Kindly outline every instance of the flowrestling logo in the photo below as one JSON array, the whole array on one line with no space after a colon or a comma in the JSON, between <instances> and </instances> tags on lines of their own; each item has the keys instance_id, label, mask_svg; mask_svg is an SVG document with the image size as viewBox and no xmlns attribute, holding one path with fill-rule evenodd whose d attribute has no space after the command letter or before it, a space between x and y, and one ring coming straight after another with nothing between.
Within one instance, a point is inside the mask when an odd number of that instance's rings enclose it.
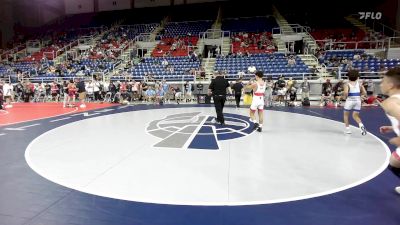
<instances>
[{"instance_id":1,"label":"flowrestling logo","mask_svg":"<svg viewBox=\"0 0 400 225\"><path fill-rule=\"evenodd\" d=\"M184 113L169 115L161 119L150 122L146 128L147 133L152 135L161 139L161 140L153 145L155 147L164 148L187 149L197 149L216 150L220 149L218 142L225 140L243 137L248 135L253 131L252 127L253 125L246 116L226 113L224 114L225 120L225 126L213 123L213 116L203 114L200 112L194 112L192 113Z\"/></svg>"},{"instance_id":2,"label":"flowrestling logo","mask_svg":"<svg viewBox=\"0 0 400 225\"><path fill-rule=\"evenodd\" d=\"M380 20L382 17L382 13L380 12L358 12L360 16L359 19L367 19Z\"/></svg>"}]
</instances>

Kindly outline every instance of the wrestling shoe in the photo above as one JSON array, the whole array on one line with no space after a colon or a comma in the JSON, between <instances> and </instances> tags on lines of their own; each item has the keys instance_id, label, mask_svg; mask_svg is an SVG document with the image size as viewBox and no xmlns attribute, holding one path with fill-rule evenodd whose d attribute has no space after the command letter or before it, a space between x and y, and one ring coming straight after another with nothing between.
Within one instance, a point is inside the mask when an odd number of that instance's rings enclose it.
<instances>
[{"instance_id":1,"label":"wrestling shoe","mask_svg":"<svg viewBox=\"0 0 400 225\"><path fill-rule=\"evenodd\" d=\"M367 133L367 132L364 126L362 126L364 125L360 126L361 133L364 137Z\"/></svg>"}]
</instances>

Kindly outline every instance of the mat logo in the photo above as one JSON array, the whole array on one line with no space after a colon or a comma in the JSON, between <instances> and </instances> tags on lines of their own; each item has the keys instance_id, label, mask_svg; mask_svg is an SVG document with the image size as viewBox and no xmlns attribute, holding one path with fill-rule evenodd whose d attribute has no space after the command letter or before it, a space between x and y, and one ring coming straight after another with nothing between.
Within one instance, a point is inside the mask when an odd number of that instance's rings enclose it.
<instances>
[{"instance_id":1,"label":"mat logo","mask_svg":"<svg viewBox=\"0 0 400 225\"><path fill-rule=\"evenodd\" d=\"M369 19L380 20L382 17L382 13L380 12L358 12L360 16L359 20L360 19Z\"/></svg>"},{"instance_id":2,"label":"mat logo","mask_svg":"<svg viewBox=\"0 0 400 225\"><path fill-rule=\"evenodd\" d=\"M146 132L156 137L162 139L153 145L153 147L183 149L195 149L216 150L220 149L218 141L238 138L246 136L253 132L252 125L247 116L225 113L225 126L213 123L214 116L205 115L200 112L194 112L192 113L184 113L169 115L161 119L150 122L146 128Z\"/></svg>"}]
</instances>

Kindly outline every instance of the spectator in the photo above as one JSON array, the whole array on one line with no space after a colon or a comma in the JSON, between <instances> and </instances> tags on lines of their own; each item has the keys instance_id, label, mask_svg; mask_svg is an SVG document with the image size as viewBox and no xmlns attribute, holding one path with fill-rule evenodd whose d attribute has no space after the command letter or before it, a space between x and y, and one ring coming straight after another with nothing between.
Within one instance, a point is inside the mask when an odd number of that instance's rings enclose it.
<instances>
[{"instance_id":1,"label":"spectator","mask_svg":"<svg viewBox=\"0 0 400 225\"><path fill-rule=\"evenodd\" d=\"M288 106L295 106L297 98L297 89L293 86L295 85L291 85L290 87L289 85L289 88L287 92L289 96L289 101Z\"/></svg>"},{"instance_id":2,"label":"spectator","mask_svg":"<svg viewBox=\"0 0 400 225\"><path fill-rule=\"evenodd\" d=\"M190 81L186 81L186 83L184 85L184 89L185 93L184 93L186 101L186 102L190 102L192 99L191 100L192 96L193 87L191 83L188 82Z\"/></svg>"},{"instance_id":3,"label":"spectator","mask_svg":"<svg viewBox=\"0 0 400 225\"><path fill-rule=\"evenodd\" d=\"M162 64L162 67L163 65L165 69L169 64L168 61L164 58L161 64Z\"/></svg>"},{"instance_id":4,"label":"spectator","mask_svg":"<svg viewBox=\"0 0 400 225\"><path fill-rule=\"evenodd\" d=\"M332 85L330 81L330 79L327 79L325 83L323 83L322 88L322 93L321 97L320 106L325 106L330 102L332 101Z\"/></svg>"},{"instance_id":5,"label":"spectator","mask_svg":"<svg viewBox=\"0 0 400 225\"><path fill-rule=\"evenodd\" d=\"M272 107L273 103L273 96L272 91L273 93L273 88L274 84L273 83L272 76L268 76L266 81L265 98L265 105L268 107Z\"/></svg>"},{"instance_id":6,"label":"spectator","mask_svg":"<svg viewBox=\"0 0 400 225\"><path fill-rule=\"evenodd\" d=\"M245 72L241 71L240 71L237 73L238 79L242 79L245 74Z\"/></svg>"},{"instance_id":7,"label":"spectator","mask_svg":"<svg viewBox=\"0 0 400 225\"><path fill-rule=\"evenodd\" d=\"M240 103L243 89L244 85L243 87L242 79L240 77L233 86L232 89L234 90L236 105L237 109L238 108L240 107Z\"/></svg>"},{"instance_id":8,"label":"spectator","mask_svg":"<svg viewBox=\"0 0 400 225\"><path fill-rule=\"evenodd\" d=\"M288 60L288 66L295 66L296 64L295 58L292 56L290 56Z\"/></svg>"},{"instance_id":9,"label":"spectator","mask_svg":"<svg viewBox=\"0 0 400 225\"><path fill-rule=\"evenodd\" d=\"M155 101L156 93L151 86L149 86L146 92L146 96L145 100L150 102L151 101Z\"/></svg>"},{"instance_id":10,"label":"spectator","mask_svg":"<svg viewBox=\"0 0 400 225\"><path fill-rule=\"evenodd\" d=\"M292 77L289 77L289 80L287 82L287 90L288 90L295 85L295 82Z\"/></svg>"},{"instance_id":11,"label":"spectator","mask_svg":"<svg viewBox=\"0 0 400 225\"><path fill-rule=\"evenodd\" d=\"M310 83L309 83L307 78L305 76L303 83L302 81L301 87L302 99L300 100L304 101L306 97L307 98L309 99L310 87Z\"/></svg>"},{"instance_id":12,"label":"spectator","mask_svg":"<svg viewBox=\"0 0 400 225\"><path fill-rule=\"evenodd\" d=\"M369 79L367 83L367 89L366 87L367 95L367 96L371 96L374 95L375 87L375 85L373 81L371 80L373 79Z\"/></svg>"},{"instance_id":13,"label":"spectator","mask_svg":"<svg viewBox=\"0 0 400 225\"><path fill-rule=\"evenodd\" d=\"M343 93L344 89L343 84L344 84L343 80L340 80L333 88L334 95L335 107L337 107L341 105L341 101L343 97Z\"/></svg>"},{"instance_id":14,"label":"spectator","mask_svg":"<svg viewBox=\"0 0 400 225\"><path fill-rule=\"evenodd\" d=\"M83 78L79 79L78 78L77 89L79 95L79 99L81 103L80 106L80 108L84 108L86 107L85 103L86 95L85 82Z\"/></svg>"},{"instance_id":15,"label":"spectator","mask_svg":"<svg viewBox=\"0 0 400 225\"><path fill-rule=\"evenodd\" d=\"M285 97L287 89L286 88L286 83L284 79L283 75L280 75L279 79L278 80L275 84L275 88L277 91L277 98L278 104L283 105L284 105Z\"/></svg>"}]
</instances>

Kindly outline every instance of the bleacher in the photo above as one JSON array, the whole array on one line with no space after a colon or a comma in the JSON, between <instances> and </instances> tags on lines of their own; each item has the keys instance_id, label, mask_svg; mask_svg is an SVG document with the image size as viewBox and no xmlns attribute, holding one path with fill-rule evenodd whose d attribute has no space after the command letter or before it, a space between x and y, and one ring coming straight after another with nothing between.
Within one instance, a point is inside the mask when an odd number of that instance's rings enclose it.
<instances>
[{"instance_id":1,"label":"bleacher","mask_svg":"<svg viewBox=\"0 0 400 225\"><path fill-rule=\"evenodd\" d=\"M69 73L65 68L60 71L61 75L53 72L38 71L38 75L31 75L31 79L35 81L48 81L46 82L52 81L56 78L69 78L87 76L96 72L101 72L105 73L114 69L114 67L118 65L119 61L110 61L95 59L83 59L78 62L73 63L69 65L71 67L71 71Z\"/></svg>"},{"instance_id":2,"label":"bleacher","mask_svg":"<svg viewBox=\"0 0 400 225\"><path fill-rule=\"evenodd\" d=\"M370 72L368 71L376 72L383 69L384 70L393 69L391 68L399 67L400 65L400 59L388 59L368 58L370 59L361 60L357 61L353 59L353 68L354 68L363 72ZM342 66L342 71L347 71L347 67Z\"/></svg>"},{"instance_id":3,"label":"bleacher","mask_svg":"<svg viewBox=\"0 0 400 225\"><path fill-rule=\"evenodd\" d=\"M230 31L234 33L241 32L248 32L255 33L266 32L272 32L273 28L278 26L274 17L270 16L272 17L265 17L243 18L231 18L223 19L222 24L222 30Z\"/></svg>"},{"instance_id":4,"label":"bleacher","mask_svg":"<svg viewBox=\"0 0 400 225\"><path fill-rule=\"evenodd\" d=\"M5 78L6 74L7 74L7 70L8 70L6 66L5 65L1 65L0 63L0 78Z\"/></svg>"},{"instance_id":5,"label":"bleacher","mask_svg":"<svg viewBox=\"0 0 400 225\"><path fill-rule=\"evenodd\" d=\"M342 51L327 51L324 53L324 57L320 59L319 60L320 63L324 63L327 60L331 60L337 58L353 59L354 55L359 54L357 55L361 55L365 53L365 51L363 50L344 50Z\"/></svg>"},{"instance_id":6,"label":"bleacher","mask_svg":"<svg viewBox=\"0 0 400 225\"><path fill-rule=\"evenodd\" d=\"M22 72L32 72L30 71L34 70L35 66L36 66L36 62L18 62L13 65L15 69L20 70Z\"/></svg>"},{"instance_id":7,"label":"bleacher","mask_svg":"<svg viewBox=\"0 0 400 225\"><path fill-rule=\"evenodd\" d=\"M168 61L168 65L173 67L173 71L168 71L161 63L164 58L145 58L145 61L141 63L133 69L127 71L132 74L132 78L136 80L144 80L145 75L152 74L154 79L158 80L163 79L170 81L194 80L194 76L188 73L192 68L197 70L200 66L200 61L193 61L188 57L164 57Z\"/></svg>"},{"instance_id":8,"label":"bleacher","mask_svg":"<svg viewBox=\"0 0 400 225\"><path fill-rule=\"evenodd\" d=\"M193 36L197 36L202 32L204 32L211 28L213 21L191 21L189 22L171 22L167 23L164 29L164 34L163 32L162 36L167 37L174 37Z\"/></svg>"},{"instance_id":9,"label":"bleacher","mask_svg":"<svg viewBox=\"0 0 400 225\"><path fill-rule=\"evenodd\" d=\"M281 74L289 74L295 78L297 77L302 78L302 73L309 73L310 71L307 65L298 57L295 58L296 64L293 66L288 66L288 60L283 53L276 53L272 54L260 54L252 55L249 57L239 57L233 58L229 57L223 58L217 58L214 70L217 71L226 71L230 79L236 79L239 72L243 72L247 74L243 78L245 79L249 79L255 76L247 73L248 67L255 66L257 70L261 70L266 74L271 74L273 78L277 78Z\"/></svg>"},{"instance_id":10,"label":"bleacher","mask_svg":"<svg viewBox=\"0 0 400 225\"><path fill-rule=\"evenodd\" d=\"M392 68L400 66L400 59L381 59L368 55L366 55L364 50L345 50L343 51L326 51L324 57L320 58L319 61L320 63L329 64L330 61L346 59L351 62L351 66L356 69L362 72L379 72L377 71L392 69ZM341 63L340 64L341 71L345 72L349 69L349 65ZM355 54L360 56L359 60L358 58L354 59Z\"/></svg>"},{"instance_id":11,"label":"bleacher","mask_svg":"<svg viewBox=\"0 0 400 225\"><path fill-rule=\"evenodd\" d=\"M152 53L153 58L154 57L161 57L165 55L176 56L188 56L189 50L189 46L196 46L197 43L199 38L195 36L191 36L193 37L170 38L163 38L160 42L154 49ZM171 49L172 46L175 46L174 49ZM178 43L182 43L179 46Z\"/></svg>"},{"instance_id":12,"label":"bleacher","mask_svg":"<svg viewBox=\"0 0 400 225\"><path fill-rule=\"evenodd\" d=\"M159 24L157 23L152 23L150 24L138 24L121 26L119 29L119 33L120 32L127 35L127 38L131 40L134 40L136 36L137 36L144 33L150 33L154 31L157 26L159 26Z\"/></svg>"},{"instance_id":13,"label":"bleacher","mask_svg":"<svg viewBox=\"0 0 400 225\"><path fill-rule=\"evenodd\" d=\"M275 51L275 46L273 42L272 43L272 38L271 33L270 33L264 32L266 33L246 33L247 37L247 38L242 35L244 34L238 34L233 36L233 40L232 42L233 50L232 48L233 53L241 52L243 53L247 52L251 54L267 53L271 53ZM245 43L249 43L245 46L242 46L242 42ZM258 42L260 42L260 46L258 46Z\"/></svg>"}]
</instances>

